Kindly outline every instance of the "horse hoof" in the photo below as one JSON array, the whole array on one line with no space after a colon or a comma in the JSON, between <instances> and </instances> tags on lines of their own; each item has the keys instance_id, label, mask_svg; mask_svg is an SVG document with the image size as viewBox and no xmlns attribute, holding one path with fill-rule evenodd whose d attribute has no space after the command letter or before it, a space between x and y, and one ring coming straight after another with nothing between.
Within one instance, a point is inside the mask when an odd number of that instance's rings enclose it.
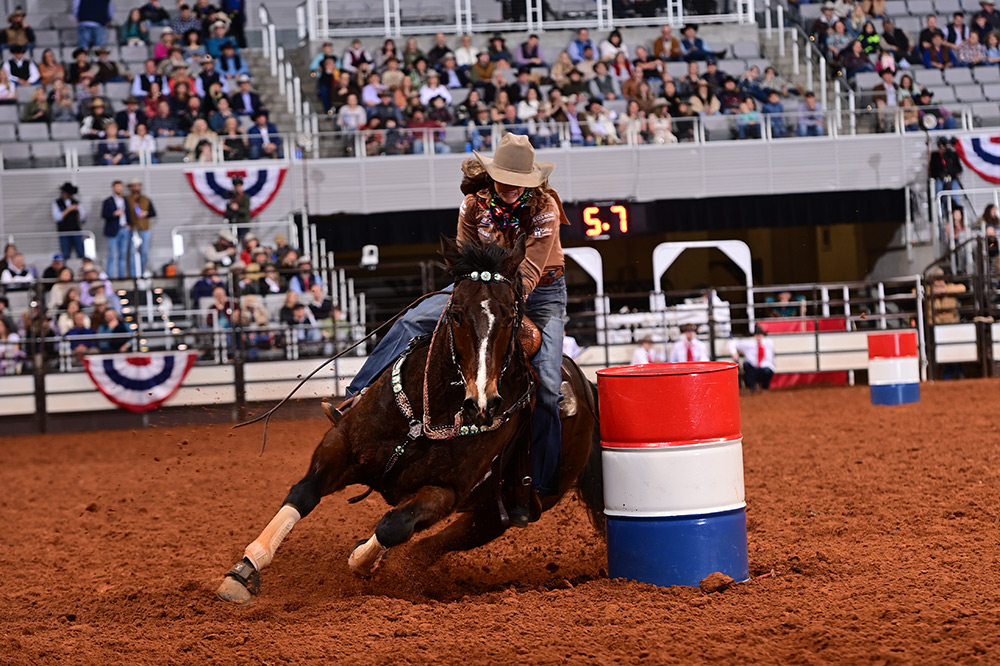
<instances>
[{"instance_id":1,"label":"horse hoof","mask_svg":"<svg viewBox=\"0 0 1000 666\"><path fill-rule=\"evenodd\" d=\"M242 583L231 577L227 576L223 580L217 591L217 596L222 600L233 603L240 606L246 606L250 604L252 600L252 596L250 592Z\"/></svg>"}]
</instances>

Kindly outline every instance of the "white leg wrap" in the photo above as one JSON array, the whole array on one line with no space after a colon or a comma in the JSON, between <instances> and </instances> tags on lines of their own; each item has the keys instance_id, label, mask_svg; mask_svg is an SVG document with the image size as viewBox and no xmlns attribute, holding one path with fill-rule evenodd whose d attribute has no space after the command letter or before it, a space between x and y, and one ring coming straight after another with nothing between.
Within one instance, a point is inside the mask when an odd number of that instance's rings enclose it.
<instances>
[{"instance_id":1,"label":"white leg wrap","mask_svg":"<svg viewBox=\"0 0 1000 666\"><path fill-rule=\"evenodd\" d=\"M244 554L253 564L258 572L270 564L274 554L282 541L301 518L298 510L289 505L284 505L257 538L245 550Z\"/></svg>"},{"instance_id":2,"label":"white leg wrap","mask_svg":"<svg viewBox=\"0 0 1000 666\"><path fill-rule=\"evenodd\" d=\"M387 549L381 545L374 534L373 534L369 540L359 546L350 554L348 563L353 572L360 575L368 575L376 569Z\"/></svg>"}]
</instances>

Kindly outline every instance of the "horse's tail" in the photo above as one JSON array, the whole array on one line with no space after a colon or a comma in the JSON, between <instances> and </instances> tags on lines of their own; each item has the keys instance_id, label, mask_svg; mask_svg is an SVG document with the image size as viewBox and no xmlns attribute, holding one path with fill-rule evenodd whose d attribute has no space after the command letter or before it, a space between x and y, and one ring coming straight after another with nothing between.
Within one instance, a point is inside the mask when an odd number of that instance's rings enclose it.
<instances>
[{"instance_id":1,"label":"horse's tail","mask_svg":"<svg viewBox=\"0 0 1000 666\"><path fill-rule=\"evenodd\" d=\"M594 425L589 458L580 475L577 485L578 496L584 503L587 508L592 525L602 536L606 536L604 506L602 457L600 433L597 386L590 382L585 380L592 396L587 396L586 402L594 417Z\"/></svg>"}]
</instances>

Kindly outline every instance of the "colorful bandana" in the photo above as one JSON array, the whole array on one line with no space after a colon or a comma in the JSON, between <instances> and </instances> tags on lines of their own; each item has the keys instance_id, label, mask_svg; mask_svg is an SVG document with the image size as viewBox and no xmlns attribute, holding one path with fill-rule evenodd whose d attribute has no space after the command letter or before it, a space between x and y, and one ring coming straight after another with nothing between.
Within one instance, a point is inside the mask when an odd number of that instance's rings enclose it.
<instances>
[{"instance_id":1,"label":"colorful bandana","mask_svg":"<svg viewBox=\"0 0 1000 666\"><path fill-rule=\"evenodd\" d=\"M488 203L480 200L480 205L487 210L493 226L502 232L506 233L513 229L519 228L519 215L526 207L528 201L531 197L531 189L526 188L523 194L512 204L508 204L496 193L495 188L491 186Z\"/></svg>"}]
</instances>

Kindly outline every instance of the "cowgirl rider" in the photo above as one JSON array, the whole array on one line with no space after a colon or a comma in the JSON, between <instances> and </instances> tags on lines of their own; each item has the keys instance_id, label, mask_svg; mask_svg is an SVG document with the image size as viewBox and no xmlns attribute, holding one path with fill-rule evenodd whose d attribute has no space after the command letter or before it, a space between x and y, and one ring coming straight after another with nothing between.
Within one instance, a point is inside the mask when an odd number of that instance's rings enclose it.
<instances>
[{"instance_id":1,"label":"cowgirl rider","mask_svg":"<svg viewBox=\"0 0 1000 666\"><path fill-rule=\"evenodd\" d=\"M548 185L548 178L556 165L534 161L534 150L526 136L507 134L499 142L492 159L477 153L461 165L464 176L461 189L465 196L459 211L457 238L460 243L497 243L509 249L522 234L526 237L526 255L520 267L524 287L526 315L541 332L541 347L531 362L539 377L535 407L532 414L532 478L539 496L555 494L558 489L558 473L561 449L561 426L559 408L562 349L567 295L564 277L564 258L559 232L561 224L569 224L557 193ZM347 390L349 398L371 384L402 353L413 338L431 333L448 301L448 295L437 295L422 302L397 321L376 347ZM511 524L523 526L528 522L528 508L519 506L510 511Z\"/></svg>"}]
</instances>

